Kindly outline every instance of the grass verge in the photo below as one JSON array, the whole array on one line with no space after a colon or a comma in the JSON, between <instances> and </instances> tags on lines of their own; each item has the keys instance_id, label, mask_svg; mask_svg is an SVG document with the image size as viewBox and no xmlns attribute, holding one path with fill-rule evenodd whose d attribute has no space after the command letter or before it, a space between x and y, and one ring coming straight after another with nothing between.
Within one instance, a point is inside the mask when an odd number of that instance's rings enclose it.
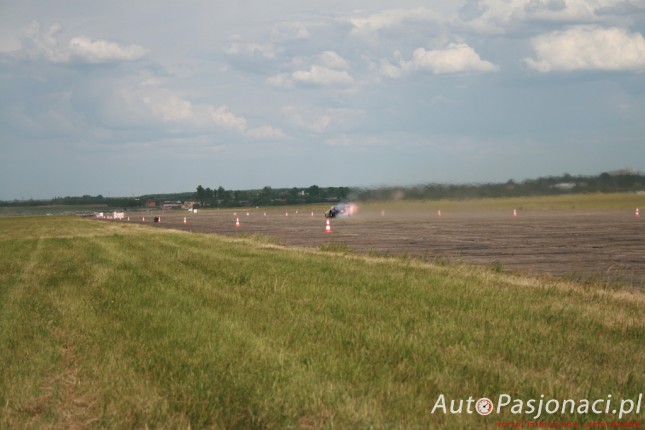
<instances>
[{"instance_id":1,"label":"grass verge","mask_svg":"<svg viewBox=\"0 0 645 430\"><path fill-rule=\"evenodd\" d=\"M613 290L548 278L532 278L466 266L425 264L409 259L388 259L323 251L292 250L255 238L234 239L61 217L0 219L0 427L16 428L486 428L503 420L532 419L529 415L511 415L509 408L496 415L430 413L441 393L447 399L492 398L506 393L517 399L607 399L636 399L645 386L645 349L644 294L630 290ZM618 419L616 415L557 412L544 419L583 422ZM631 414L623 419L642 420L642 415Z\"/></svg>"}]
</instances>

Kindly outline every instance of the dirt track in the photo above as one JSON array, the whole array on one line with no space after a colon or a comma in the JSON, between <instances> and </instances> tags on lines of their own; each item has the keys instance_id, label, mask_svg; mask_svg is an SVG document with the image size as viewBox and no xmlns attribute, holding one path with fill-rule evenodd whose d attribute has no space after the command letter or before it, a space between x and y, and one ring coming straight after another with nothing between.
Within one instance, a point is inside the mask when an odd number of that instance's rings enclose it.
<instances>
[{"instance_id":1,"label":"dirt track","mask_svg":"<svg viewBox=\"0 0 645 430\"><path fill-rule=\"evenodd\" d=\"M325 234L325 222L321 210L312 215L311 210L290 211L253 209L238 211L226 210L193 214L183 211L172 211L146 215L146 224L152 224L153 216L161 216L161 223L153 225L158 227L230 235L249 235L258 234L272 237L284 244L317 248L325 244L336 244L360 252L372 252L382 255L409 255L429 260L442 259L487 265L501 265L506 270L519 270L531 273L546 273L585 279L612 280L645 288L645 220L625 211L520 212L516 218L508 212L471 213L442 213L440 217L436 210L398 211L394 209L363 211L352 217L331 220L331 234ZM131 222L141 222L141 214L130 214ZM234 225L239 217L240 227ZM182 223L185 216L188 224Z\"/></svg>"}]
</instances>

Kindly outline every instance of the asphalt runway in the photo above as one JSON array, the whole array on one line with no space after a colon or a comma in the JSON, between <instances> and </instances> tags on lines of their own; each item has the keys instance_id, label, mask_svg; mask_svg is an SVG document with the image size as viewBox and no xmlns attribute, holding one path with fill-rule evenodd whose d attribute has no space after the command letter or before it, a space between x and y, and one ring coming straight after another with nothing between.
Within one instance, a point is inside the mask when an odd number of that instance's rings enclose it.
<instances>
[{"instance_id":1,"label":"asphalt runway","mask_svg":"<svg viewBox=\"0 0 645 430\"><path fill-rule=\"evenodd\" d=\"M362 211L351 217L332 219L330 223L331 234L325 232L326 223L322 211L312 212L305 207L298 210L264 209L201 211L195 214L184 211L169 211L146 214L145 223L157 227L236 236L261 235L271 237L279 243L292 246L318 248L326 244L337 245L357 252L381 255L405 255L431 261L437 260L489 265L508 270L539 274L549 274L583 280L609 281L645 288L645 219L636 217L627 210L583 211L519 211L516 217L509 211L438 213L436 209L400 210L384 208L380 210ZM130 222L142 222L142 213L129 213ZM161 216L161 223L152 223L154 216Z\"/></svg>"}]
</instances>

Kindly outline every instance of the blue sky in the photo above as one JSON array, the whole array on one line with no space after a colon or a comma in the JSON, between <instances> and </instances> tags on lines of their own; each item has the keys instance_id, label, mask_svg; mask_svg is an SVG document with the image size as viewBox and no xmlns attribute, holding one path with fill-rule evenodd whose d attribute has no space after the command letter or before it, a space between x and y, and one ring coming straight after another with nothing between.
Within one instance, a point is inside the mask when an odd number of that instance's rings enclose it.
<instances>
[{"instance_id":1,"label":"blue sky","mask_svg":"<svg viewBox=\"0 0 645 430\"><path fill-rule=\"evenodd\" d=\"M645 0L551 0L381 1L377 0L225 1L114 0L0 1L0 200L80 195L129 196L152 193L194 190L197 185L238 189L271 187L404 185L432 182L489 182L561 174L592 174L629 167L645 171Z\"/></svg>"}]
</instances>

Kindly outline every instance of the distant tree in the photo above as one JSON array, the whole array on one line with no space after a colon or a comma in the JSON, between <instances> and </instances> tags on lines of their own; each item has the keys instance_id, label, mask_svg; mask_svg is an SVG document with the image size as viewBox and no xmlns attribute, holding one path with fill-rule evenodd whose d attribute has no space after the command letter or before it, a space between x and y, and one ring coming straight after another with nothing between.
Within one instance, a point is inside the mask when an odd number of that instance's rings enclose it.
<instances>
[{"instance_id":1,"label":"distant tree","mask_svg":"<svg viewBox=\"0 0 645 430\"><path fill-rule=\"evenodd\" d=\"M206 192L204 188L200 185L199 184L196 190L196 196L201 205L204 206L205 196L206 198Z\"/></svg>"},{"instance_id":2,"label":"distant tree","mask_svg":"<svg viewBox=\"0 0 645 430\"><path fill-rule=\"evenodd\" d=\"M259 194L257 198L257 200L256 204L259 205L269 205L272 203L273 197L273 191L271 187L269 186L265 186Z\"/></svg>"}]
</instances>

